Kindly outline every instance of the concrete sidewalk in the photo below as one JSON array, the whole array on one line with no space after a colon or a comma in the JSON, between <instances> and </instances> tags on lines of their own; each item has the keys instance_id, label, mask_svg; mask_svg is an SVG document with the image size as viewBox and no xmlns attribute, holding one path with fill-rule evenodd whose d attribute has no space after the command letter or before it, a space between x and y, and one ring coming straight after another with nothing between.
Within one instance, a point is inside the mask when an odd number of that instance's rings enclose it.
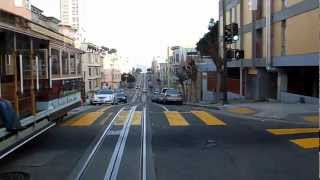
<instances>
[{"instance_id":1,"label":"concrete sidewalk","mask_svg":"<svg viewBox=\"0 0 320 180\"><path fill-rule=\"evenodd\" d=\"M297 122L302 122L309 123L314 125L318 125L319 121L319 104L288 104L277 102L252 102L246 103L232 102L226 105L216 104L206 104L196 103L198 104L187 103L188 105L203 107L212 109L221 110L227 113L238 115L258 118L267 119L274 119L290 121Z\"/></svg>"}]
</instances>

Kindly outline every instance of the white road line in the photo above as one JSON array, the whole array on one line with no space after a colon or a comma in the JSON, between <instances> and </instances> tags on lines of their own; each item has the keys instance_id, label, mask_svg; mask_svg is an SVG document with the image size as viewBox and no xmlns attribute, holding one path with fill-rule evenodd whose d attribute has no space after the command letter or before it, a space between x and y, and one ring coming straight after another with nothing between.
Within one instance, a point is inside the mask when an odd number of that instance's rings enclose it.
<instances>
[{"instance_id":1,"label":"white road line","mask_svg":"<svg viewBox=\"0 0 320 180\"><path fill-rule=\"evenodd\" d=\"M135 110L137 107L138 106L133 106L131 109L125 124L119 137L115 148L110 161L105 175L104 180L116 180L117 178L118 172L122 158L127 139L129 133L133 115Z\"/></svg>"},{"instance_id":2,"label":"white road line","mask_svg":"<svg viewBox=\"0 0 320 180\"><path fill-rule=\"evenodd\" d=\"M26 143L30 141L36 137L40 135L52 127L56 125L56 123L52 123L52 124L39 132L29 138L25 140L19 144L17 145L13 148L8 151L0 156L0 159L4 158L6 156L22 146Z\"/></svg>"},{"instance_id":3,"label":"white road line","mask_svg":"<svg viewBox=\"0 0 320 180\"><path fill-rule=\"evenodd\" d=\"M100 145L101 145L102 141L106 135L107 133L110 129L113 123L117 117L120 113L121 112L123 111L124 107L123 108L122 107L114 117L110 123L104 131L102 135L99 139L90 153L84 164L79 172L81 173L77 174L77 175L76 179L80 179L80 178L85 171L85 170L88 165L90 161L93 157L97 150Z\"/></svg>"},{"instance_id":4,"label":"white road line","mask_svg":"<svg viewBox=\"0 0 320 180\"><path fill-rule=\"evenodd\" d=\"M146 149L146 139L147 141L146 136L146 105L143 110L143 136L142 153L142 180L146 180L146 170L147 166L146 159L147 161L146 157L147 159L146 151L147 147Z\"/></svg>"},{"instance_id":5,"label":"white road line","mask_svg":"<svg viewBox=\"0 0 320 180\"><path fill-rule=\"evenodd\" d=\"M161 104L153 103L156 105L160 107L166 111L168 111L170 110L163 105L159 105Z\"/></svg>"}]
</instances>

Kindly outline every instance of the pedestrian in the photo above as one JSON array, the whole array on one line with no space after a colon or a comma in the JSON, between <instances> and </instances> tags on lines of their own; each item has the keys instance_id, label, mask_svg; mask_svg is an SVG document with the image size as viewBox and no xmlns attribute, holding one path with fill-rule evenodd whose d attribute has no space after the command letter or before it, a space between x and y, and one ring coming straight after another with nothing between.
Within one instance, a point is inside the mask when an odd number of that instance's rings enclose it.
<instances>
[{"instance_id":1,"label":"pedestrian","mask_svg":"<svg viewBox=\"0 0 320 180\"><path fill-rule=\"evenodd\" d=\"M12 106L10 102L10 101L7 100L1 97L0 98L0 120L4 125L8 131L12 131L15 132L20 130L23 129L23 128L20 121L17 116L17 115Z\"/></svg>"}]
</instances>

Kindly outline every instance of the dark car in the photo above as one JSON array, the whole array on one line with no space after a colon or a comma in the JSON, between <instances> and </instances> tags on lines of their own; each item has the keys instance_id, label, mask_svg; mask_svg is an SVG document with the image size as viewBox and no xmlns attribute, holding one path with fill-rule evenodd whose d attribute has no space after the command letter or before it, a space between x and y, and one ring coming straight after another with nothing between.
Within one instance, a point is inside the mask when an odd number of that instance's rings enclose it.
<instances>
[{"instance_id":1,"label":"dark car","mask_svg":"<svg viewBox=\"0 0 320 180\"><path fill-rule=\"evenodd\" d=\"M127 103L127 95L125 93L121 92L119 93L117 93L116 96L119 103L124 102L122 103Z\"/></svg>"}]
</instances>

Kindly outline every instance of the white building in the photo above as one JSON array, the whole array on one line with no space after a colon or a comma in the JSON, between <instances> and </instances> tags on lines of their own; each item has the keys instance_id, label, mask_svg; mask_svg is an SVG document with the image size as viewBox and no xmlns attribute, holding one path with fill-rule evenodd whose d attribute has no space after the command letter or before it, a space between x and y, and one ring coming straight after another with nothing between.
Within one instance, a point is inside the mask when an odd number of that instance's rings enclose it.
<instances>
[{"instance_id":1,"label":"white building","mask_svg":"<svg viewBox=\"0 0 320 180\"><path fill-rule=\"evenodd\" d=\"M60 14L61 24L64 25L68 25L72 26L73 29L78 30L80 25L79 22L79 0L60 0Z\"/></svg>"}]
</instances>

